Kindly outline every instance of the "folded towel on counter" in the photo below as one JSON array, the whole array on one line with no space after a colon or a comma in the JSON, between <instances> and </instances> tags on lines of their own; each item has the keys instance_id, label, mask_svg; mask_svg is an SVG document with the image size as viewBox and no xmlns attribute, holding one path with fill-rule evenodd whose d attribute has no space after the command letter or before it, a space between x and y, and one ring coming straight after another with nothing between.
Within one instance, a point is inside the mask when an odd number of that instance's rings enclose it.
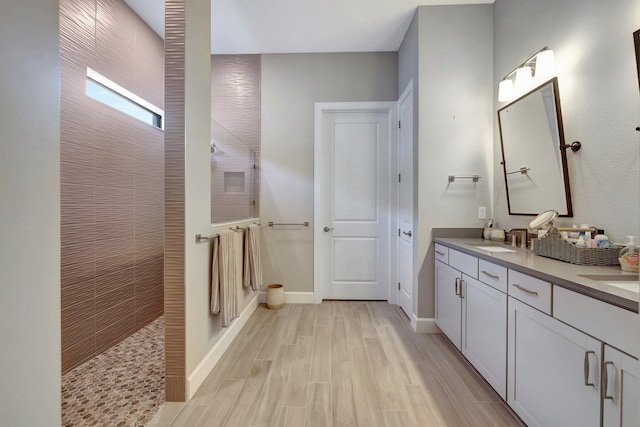
<instances>
[{"instance_id":1,"label":"folded towel on counter","mask_svg":"<svg viewBox=\"0 0 640 427\"><path fill-rule=\"evenodd\" d=\"M234 232L229 229L220 233L219 240L219 244L216 249L214 240L214 257L212 260L212 291L211 312L214 314L221 313L221 325L224 327L228 326L233 319L239 316L237 289L238 278L236 274L235 255L236 249ZM218 289L217 294L215 288L216 280Z\"/></svg>"},{"instance_id":2,"label":"folded towel on counter","mask_svg":"<svg viewBox=\"0 0 640 427\"><path fill-rule=\"evenodd\" d=\"M244 288L251 287L252 290L257 291L262 284L262 271L260 245L260 226L253 224L248 226L245 233L244 252L244 263L243 286Z\"/></svg>"}]
</instances>

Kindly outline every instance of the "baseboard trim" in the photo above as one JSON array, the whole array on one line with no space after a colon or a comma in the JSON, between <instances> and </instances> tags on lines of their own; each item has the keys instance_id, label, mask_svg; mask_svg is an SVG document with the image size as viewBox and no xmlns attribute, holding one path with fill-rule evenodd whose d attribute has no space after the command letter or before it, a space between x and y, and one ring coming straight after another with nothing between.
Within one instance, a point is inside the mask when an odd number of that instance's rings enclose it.
<instances>
[{"instance_id":1,"label":"baseboard trim","mask_svg":"<svg viewBox=\"0 0 640 427\"><path fill-rule=\"evenodd\" d=\"M435 323L435 318L418 318L414 313L411 319L411 325L415 332L420 333L442 333L438 327Z\"/></svg>"},{"instance_id":2,"label":"baseboard trim","mask_svg":"<svg viewBox=\"0 0 640 427\"><path fill-rule=\"evenodd\" d=\"M311 304L315 303L314 298L314 292L284 292L284 302L291 304ZM258 298L259 303L266 303L266 291L264 291L259 293Z\"/></svg>"},{"instance_id":3,"label":"baseboard trim","mask_svg":"<svg viewBox=\"0 0 640 427\"><path fill-rule=\"evenodd\" d=\"M234 340L258 306L259 302L259 293L249 302L242 312L239 317L232 321L230 326L223 330L220 337L202 361L198 365L187 379L187 401L193 396Z\"/></svg>"}]
</instances>

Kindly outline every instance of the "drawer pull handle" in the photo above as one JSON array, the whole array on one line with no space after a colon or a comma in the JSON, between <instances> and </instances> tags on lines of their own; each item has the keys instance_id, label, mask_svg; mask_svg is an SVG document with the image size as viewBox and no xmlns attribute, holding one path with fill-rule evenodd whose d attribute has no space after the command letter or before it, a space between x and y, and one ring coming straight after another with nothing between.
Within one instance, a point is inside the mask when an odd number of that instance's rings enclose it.
<instances>
[{"instance_id":1,"label":"drawer pull handle","mask_svg":"<svg viewBox=\"0 0 640 427\"><path fill-rule=\"evenodd\" d=\"M518 284L513 284L513 288L514 287L527 293L531 295L537 296L539 295L538 292L530 290Z\"/></svg>"},{"instance_id":2,"label":"drawer pull handle","mask_svg":"<svg viewBox=\"0 0 640 427\"><path fill-rule=\"evenodd\" d=\"M501 278L497 275L494 275L486 271L483 270L480 272L493 279L499 280L497 279Z\"/></svg>"},{"instance_id":3,"label":"drawer pull handle","mask_svg":"<svg viewBox=\"0 0 640 427\"><path fill-rule=\"evenodd\" d=\"M461 292L459 290L459 283L461 279L460 278L456 278L455 281L455 295L460 296L461 294Z\"/></svg>"},{"instance_id":4,"label":"drawer pull handle","mask_svg":"<svg viewBox=\"0 0 640 427\"><path fill-rule=\"evenodd\" d=\"M441 256L445 256L445 253L440 251L437 251L436 249L436 254L440 255Z\"/></svg>"},{"instance_id":5,"label":"drawer pull handle","mask_svg":"<svg viewBox=\"0 0 640 427\"><path fill-rule=\"evenodd\" d=\"M592 354L595 356L595 352L593 351L586 351L584 355L584 385L587 386L591 386L595 387L595 383L590 383L589 380L590 364L589 355Z\"/></svg>"},{"instance_id":6,"label":"drawer pull handle","mask_svg":"<svg viewBox=\"0 0 640 427\"><path fill-rule=\"evenodd\" d=\"M614 400L614 396L608 394L609 384L608 366L610 365L614 365L614 362L610 361L607 361L603 363L602 370L603 370L602 374L603 378L602 380L604 384L604 391L603 398L606 399L610 400Z\"/></svg>"}]
</instances>

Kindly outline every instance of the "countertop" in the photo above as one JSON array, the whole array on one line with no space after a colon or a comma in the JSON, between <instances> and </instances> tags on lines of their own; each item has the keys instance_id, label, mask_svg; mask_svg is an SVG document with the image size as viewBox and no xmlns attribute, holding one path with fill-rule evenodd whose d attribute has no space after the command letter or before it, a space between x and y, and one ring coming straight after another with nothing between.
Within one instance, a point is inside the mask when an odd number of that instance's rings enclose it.
<instances>
[{"instance_id":1,"label":"countertop","mask_svg":"<svg viewBox=\"0 0 640 427\"><path fill-rule=\"evenodd\" d=\"M577 265L536 255L527 249L517 248L504 244L505 248L516 250L516 252L491 252L475 247L477 245L495 245L499 243L476 238L434 238L435 242L505 267L515 270L568 289L600 300L634 312L638 312L638 294L634 292L582 277L580 275L597 275L624 276L633 275L638 277L638 273L631 273L622 271L619 266L595 266Z\"/></svg>"}]
</instances>

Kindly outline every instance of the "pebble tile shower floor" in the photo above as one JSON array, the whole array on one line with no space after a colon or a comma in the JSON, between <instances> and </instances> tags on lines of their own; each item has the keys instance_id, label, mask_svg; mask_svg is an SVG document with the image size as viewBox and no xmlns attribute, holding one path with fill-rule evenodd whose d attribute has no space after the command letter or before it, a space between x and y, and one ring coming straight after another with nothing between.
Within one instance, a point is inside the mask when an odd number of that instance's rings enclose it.
<instances>
[{"instance_id":1,"label":"pebble tile shower floor","mask_svg":"<svg viewBox=\"0 0 640 427\"><path fill-rule=\"evenodd\" d=\"M62 376L62 426L98 426L102 427L113 426L143 426L151 420L164 400L164 315L157 319L120 343L91 360Z\"/></svg>"}]
</instances>

